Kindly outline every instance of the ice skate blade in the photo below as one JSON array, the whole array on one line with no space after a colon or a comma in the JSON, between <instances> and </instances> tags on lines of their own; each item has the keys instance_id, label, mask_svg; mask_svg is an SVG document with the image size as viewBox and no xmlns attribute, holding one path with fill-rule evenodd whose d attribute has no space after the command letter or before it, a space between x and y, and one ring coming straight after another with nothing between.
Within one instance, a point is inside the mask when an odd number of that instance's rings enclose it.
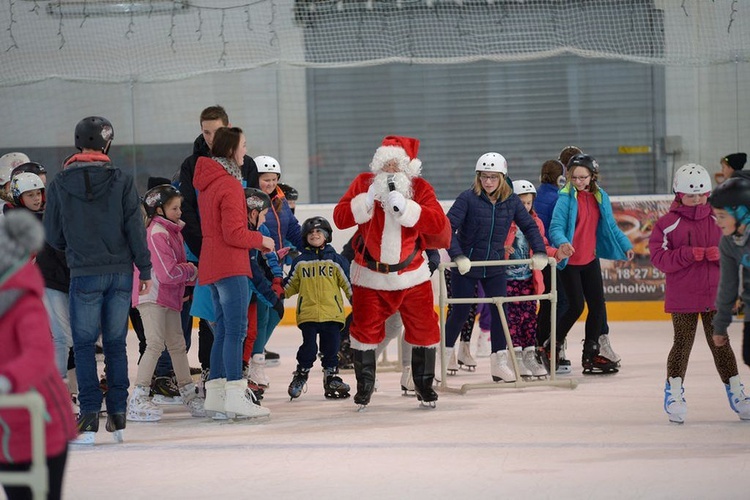
<instances>
[{"instance_id":1,"label":"ice skate blade","mask_svg":"<svg viewBox=\"0 0 750 500\"><path fill-rule=\"evenodd\" d=\"M401 388L402 392L402 396L407 397L415 397L416 395L414 390L412 389L408 389L402 386Z\"/></svg>"},{"instance_id":2,"label":"ice skate blade","mask_svg":"<svg viewBox=\"0 0 750 500\"><path fill-rule=\"evenodd\" d=\"M420 400L419 403L420 403L419 407L421 408L430 409L435 409L436 407L436 401L424 402L426 401Z\"/></svg>"},{"instance_id":3,"label":"ice skate blade","mask_svg":"<svg viewBox=\"0 0 750 500\"><path fill-rule=\"evenodd\" d=\"M669 418L670 423L678 424L679 425L684 424L684 418L683 416L675 415L670 415Z\"/></svg>"},{"instance_id":4,"label":"ice skate blade","mask_svg":"<svg viewBox=\"0 0 750 500\"><path fill-rule=\"evenodd\" d=\"M602 370L584 369L582 373L585 375L613 375L619 372L620 371L616 368L612 369L606 371Z\"/></svg>"},{"instance_id":5,"label":"ice skate blade","mask_svg":"<svg viewBox=\"0 0 750 500\"><path fill-rule=\"evenodd\" d=\"M352 395L349 393L329 393L324 395L325 398L331 400L335 400L346 399L350 397Z\"/></svg>"},{"instance_id":6,"label":"ice skate blade","mask_svg":"<svg viewBox=\"0 0 750 500\"><path fill-rule=\"evenodd\" d=\"M568 365L556 368L556 374L561 375L570 374L572 371L572 367L569 365Z\"/></svg>"},{"instance_id":7,"label":"ice skate blade","mask_svg":"<svg viewBox=\"0 0 750 500\"><path fill-rule=\"evenodd\" d=\"M517 381L515 379L511 380L505 380L499 377L493 376L492 377L493 382L500 383L498 382L513 383Z\"/></svg>"},{"instance_id":8,"label":"ice skate blade","mask_svg":"<svg viewBox=\"0 0 750 500\"><path fill-rule=\"evenodd\" d=\"M70 445L77 445L90 446L95 444L95 438L96 434L95 432L85 431L80 434L76 439L70 441Z\"/></svg>"},{"instance_id":9,"label":"ice skate blade","mask_svg":"<svg viewBox=\"0 0 750 500\"><path fill-rule=\"evenodd\" d=\"M229 419L228 415L226 413L217 411L210 410L206 410L206 415L212 419L212 420L219 421L225 421Z\"/></svg>"},{"instance_id":10,"label":"ice skate blade","mask_svg":"<svg viewBox=\"0 0 750 500\"><path fill-rule=\"evenodd\" d=\"M453 376L457 375L458 371L457 369L448 369L447 372L448 375Z\"/></svg>"},{"instance_id":11,"label":"ice skate blade","mask_svg":"<svg viewBox=\"0 0 750 500\"><path fill-rule=\"evenodd\" d=\"M467 365L459 363L459 368L466 371L471 372L477 371L476 370L476 365Z\"/></svg>"},{"instance_id":12,"label":"ice skate blade","mask_svg":"<svg viewBox=\"0 0 750 500\"><path fill-rule=\"evenodd\" d=\"M363 412L367 411L367 405L365 404L359 404L356 411L359 412Z\"/></svg>"}]
</instances>

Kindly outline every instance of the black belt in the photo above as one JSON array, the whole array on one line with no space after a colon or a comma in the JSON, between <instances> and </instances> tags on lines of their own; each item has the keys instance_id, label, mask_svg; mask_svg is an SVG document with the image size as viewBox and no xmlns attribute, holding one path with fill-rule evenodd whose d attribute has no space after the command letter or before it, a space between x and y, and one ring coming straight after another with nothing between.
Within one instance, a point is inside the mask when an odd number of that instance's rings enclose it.
<instances>
[{"instance_id":1,"label":"black belt","mask_svg":"<svg viewBox=\"0 0 750 500\"><path fill-rule=\"evenodd\" d=\"M397 272L409 266L415 257L421 250L416 246L414 250L405 260L396 264L388 264L374 260L366 249L364 250L363 255L366 266L370 269L379 273L383 273L385 274L393 272Z\"/></svg>"}]
</instances>

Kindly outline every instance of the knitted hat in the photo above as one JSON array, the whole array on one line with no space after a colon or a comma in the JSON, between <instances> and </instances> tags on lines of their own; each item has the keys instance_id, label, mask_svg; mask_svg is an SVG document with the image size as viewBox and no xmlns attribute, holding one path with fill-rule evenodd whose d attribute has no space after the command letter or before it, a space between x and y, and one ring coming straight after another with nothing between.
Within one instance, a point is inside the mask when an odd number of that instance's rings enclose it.
<instances>
[{"instance_id":1,"label":"knitted hat","mask_svg":"<svg viewBox=\"0 0 750 500\"><path fill-rule=\"evenodd\" d=\"M722 162L726 163L731 168L736 171L742 170L747 160L747 156L746 153L741 152L728 155L722 158Z\"/></svg>"},{"instance_id":2,"label":"knitted hat","mask_svg":"<svg viewBox=\"0 0 750 500\"><path fill-rule=\"evenodd\" d=\"M21 209L7 211L5 216L0 218L0 286L4 283L21 267L28 262L31 254L41 249L44 243L44 233L42 225L31 212Z\"/></svg>"},{"instance_id":3,"label":"knitted hat","mask_svg":"<svg viewBox=\"0 0 750 500\"><path fill-rule=\"evenodd\" d=\"M396 136L388 136L383 139L382 144L376 151L370 166L373 172L379 172L387 162L394 159L398 161L401 170L412 176L418 176L421 170L421 161L417 157L420 141L415 138Z\"/></svg>"}]
</instances>

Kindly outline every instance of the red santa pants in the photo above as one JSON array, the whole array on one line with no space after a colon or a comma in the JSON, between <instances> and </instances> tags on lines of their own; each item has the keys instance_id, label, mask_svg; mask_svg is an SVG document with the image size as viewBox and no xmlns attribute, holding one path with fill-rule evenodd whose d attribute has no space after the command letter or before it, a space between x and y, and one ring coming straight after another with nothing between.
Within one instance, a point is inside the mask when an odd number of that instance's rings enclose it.
<instances>
[{"instance_id":1,"label":"red santa pants","mask_svg":"<svg viewBox=\"0 0 750 500\"><path fill-rule=\"evenodd\" d=\"M440 334L438 322L438 317L433 305L433 293L430 280L407 289L390 291L376 290L359 286L353 286L352 303L352 321L350 329L350 335L361 344L371 344L373 348L385 338L385 320L397 311L401 313L405 331L405 340L410 344L418 346L431 346L440 342Z\"/></svg>"}]
</instances>

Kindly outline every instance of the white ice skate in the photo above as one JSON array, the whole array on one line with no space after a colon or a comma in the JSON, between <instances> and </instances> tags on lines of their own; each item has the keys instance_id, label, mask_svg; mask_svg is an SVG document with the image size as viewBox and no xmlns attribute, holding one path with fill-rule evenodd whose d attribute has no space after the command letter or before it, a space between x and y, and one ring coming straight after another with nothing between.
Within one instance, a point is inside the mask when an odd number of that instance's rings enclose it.
<instances>
[{"instance_id":1,"label":"white ice skate","mask_svg":"<svg viewBox=\"0 0 750 500\"><path fill-rule=\"evenodd\" d=\"M464 369L468 371L475 371L477 364L470 351L470 342L466 341L460 341L458 347L457 360L459 368Z\"/></svg>"},{"instance_id":2,"label":"white ice skate","mask_svg":"<svg viewBox=\"0 0 750 500\"><path fill-rule=\"evenodd\" d=\"M476 357L484 358L490 356L491 352L491 347L490 332L487 330L483 330L480 328L477 338L476 345Z\"/></svg>"},{"instance_id":3,"label":"white ice skate","mask_svg":"<svg viewBox=\"0 0 750 500\"><path fill-rule=\"evenodd\" d=\"M535 346L530 346L523 349L522 360L523 360L523 364L531 373L532 377L539 378L546 378L548 374L545 368L538 358Z\"/></svg>"},{"instance_id":4,"label":"white ice skate","mask_svg":"<svg viewBox=\"0 0 750 500\"><path fill-rule=\"evenodd\" d=\"M253 393L247 388L247 382L243 379L227 381L225 385L225 409L227 413L234 413L239 416L243 416L252 418L270 416L270 410L259 405Z\"/></svg>"},{"instance_id":5,"label":"white ice skate","mask_svg":"<svg viewBox=\"0 0 750 500\"><path fill-rule=\"evenodd\" d=\"M610 342L609 335L605 334L601 334L598 339L599 347L599 354L607 359L616 363L617 367L620 367L621 358L618 354L614 352L611 346Z\"/></svg>"},{"instance_id":6,"label":"white ice skate","mask_svg":"<svg viewBox=\"0 0 750 500\"><path fill-rule=\"evenodd\" d=\"M205 399L198 396L196 385L193 383L189 383L179 389L184 404L193 417L206 417L206 412L204 407Z\"/></svg>"},{"instance_id":7,"label":"white ice skate","mask_svg":"<svg viewBox=\"0 0 750 500\"><path fill-rule=\"evenodd\" d=\"M269 388L270 382L265 373L265 369L266 363L264 354L254 354L251 359L249 365L248 375L247 377L250 381L264 389Z\"/></svg>"},{"instance_id":8,"label":"white ice skate","mask_svg":"<svg viewBox=\"0 0 750 500\"><path fill-rule=\"evenodd\" d=\"M403 392L402 396L415 396L415 391L411 367L412 366L408 365L403 367L403 369L400 384L401 389Z\"/></svg>"},{"instance_id":9,"label":"white ice skate","mask_svg":"<svg viewBox=\"0 0 750 500\"><path fill-rule=\"evenodd\" d=\"M219 379L207 380L205 384L205 389L206 397L204 403L204 409L207 415L211 415L214 420L227 420L228 418L226 414L225 403L226 396L225 389L226 379L224 378Z\"/></svg>"},{"instance_id":10,"label":"white ice skate","mask_svg":"<svg viewBox=\"0 0 750 500\"><path fill-rule=\"evenodd\" d=\"M497 382L501 381L508 382L516 382L516 377L514 371L509 365L509 355L507 349L492 353L490 356L490 360L491 374L493 381Z\"/></svg>"},{"instance_id":11,"label":"white ice skate","mask_svg":"<svg viewBox=\"0 0 750 500\"><path fill-rule=\"evenodd\" d=\"M523 349L520 345L513 348L519 372L518 375L523 378L526 379L532 378L533 374L529 368L525 364L523 358ZM508 360L508 364L511 369L513 369L512 364L512 360Z\"/></svg>"},{"instance_id":12,"label":"white ice skate","mask_svg":"<svg viewBox=\"0 0 750 500\"><path fill-rule=\"evenodd\" d=\"M736 412L741 420L750 420L750 399L744 393L744 386L741 382L738 374L729 379L729 384L725 384L728 399L732 410Z\"/></svg>"},{"instance_id":13,"label":"white ice skate","mask_svg":"<svg viewBox=\"0 0 750 500\"><path fill-rule=\"evenodd\" d=\"M127 421L144 422L152 422L159 421L162 417L163 412L158 406L153 403L150 397L150 388L145 386L135 386L128 405L127 416Z\"/></svg>"},{"instance_id":14,"label":"white ice skate","mask_svg":"<svg viewBox=\"0 0 750 500\"><path fill-rule=\"evenodd\" d=\"M664 392L664 408L671 422L682 424L687 413L687 406L684 397L684 390L681 377L670 377L666 382Z\"/></svg>"}]
</instances>

